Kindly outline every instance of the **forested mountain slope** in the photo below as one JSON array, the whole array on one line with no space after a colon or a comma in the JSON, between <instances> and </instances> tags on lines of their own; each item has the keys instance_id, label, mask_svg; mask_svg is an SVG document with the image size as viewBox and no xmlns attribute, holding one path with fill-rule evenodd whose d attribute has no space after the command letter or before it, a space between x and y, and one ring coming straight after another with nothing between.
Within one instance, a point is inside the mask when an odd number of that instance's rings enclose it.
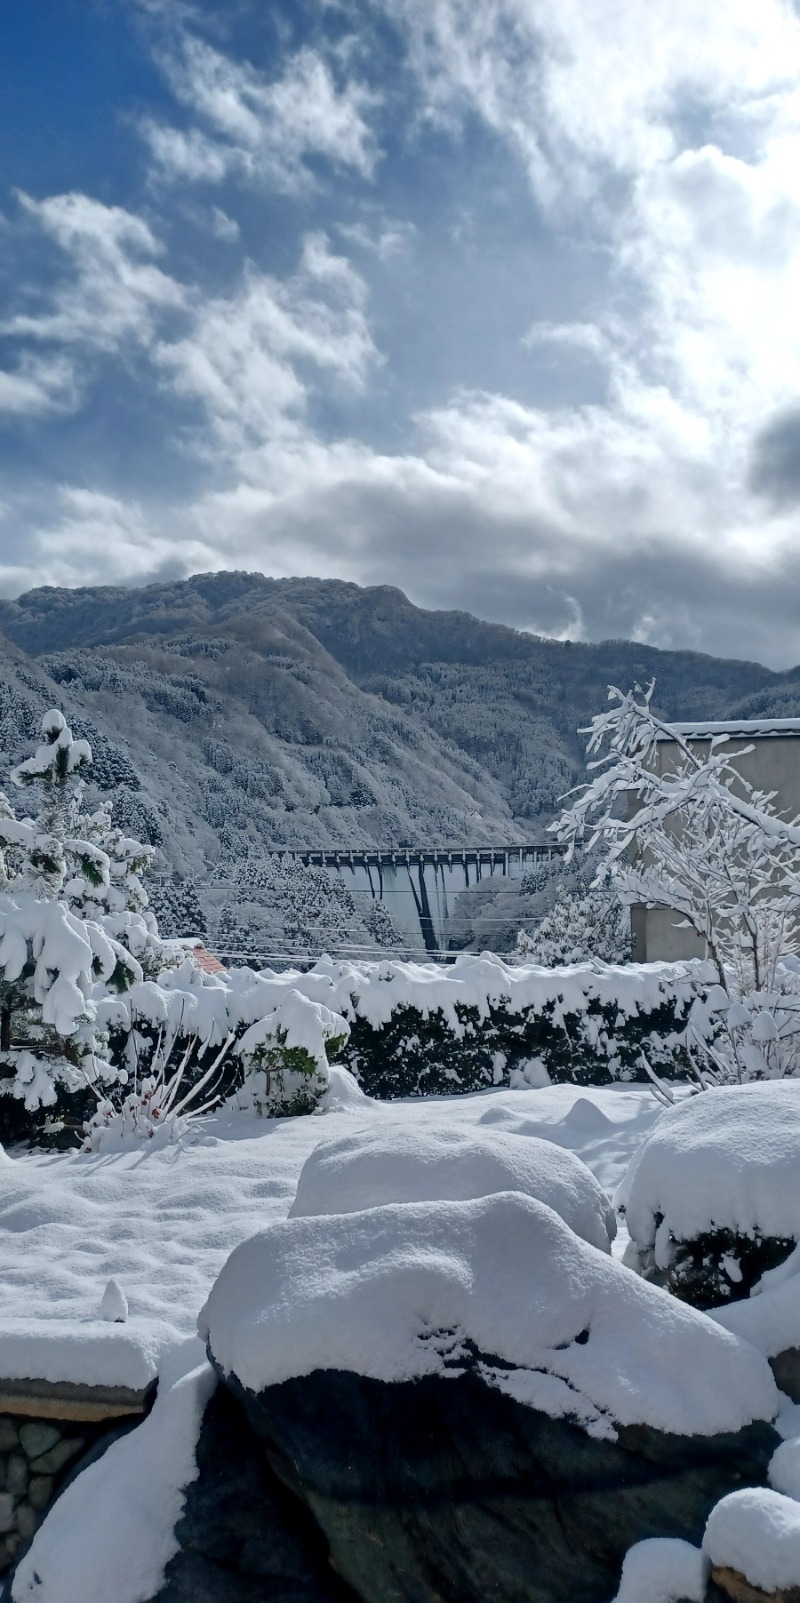
<instances>
[{"instance_id":1,"label":"forested mountain slope","mask_svg":"<svg viewBox=\"0 0 800 1603\"><path fill-rule=\"evenodd\" d=\"M95 780L101 788L117 790L120 822L154 841L181 875L206 874L208 865L257 857L265 847L290 846L523 841L540 838L559 798L582 772L583 743L576 731L604 702L609 681L624 686L656 677L658 706L670 717L800 713L800 672L778 675L759 665L614 641L588 645L548 641L459 613L421 611L399 591L311 579L271 580L255 574L221 573L139 589L36 590L0 605L3 681L0 696L0 761L6 766L26 751L44 705L57 701L96 748Z\"/></svg>"}]
</instances>

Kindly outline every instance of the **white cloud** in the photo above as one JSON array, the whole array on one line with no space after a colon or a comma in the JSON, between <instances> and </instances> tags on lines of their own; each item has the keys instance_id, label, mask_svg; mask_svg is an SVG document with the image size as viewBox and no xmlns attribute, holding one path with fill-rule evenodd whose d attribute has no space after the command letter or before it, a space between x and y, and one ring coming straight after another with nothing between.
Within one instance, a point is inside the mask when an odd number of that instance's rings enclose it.
<instances>
[{"instance_id":1,"label":"white cloud","mask_svg":"<svg viewBox=\"0 0 800 1603\"><path fill-rule=\"evenodd\" d=\"M9 578L27 570L27 583L62 585L73 585L100 579L105 583L130 583L155 578L159 573L171 576L216 566L214 548L195 537L190 523L147 510L136 502L120 499L97 490L65 485L59 486L49 518L45 517L34 535L27 569L0 567L0 588L10 591Z\"/></svg>"},{"instance_id":2,"label":"white cloud","mask_svg":"<svg viewBox=\"0 0 800 1603\"><path fill-rule=\"evenodd\" d=\"M520 341L525 348L533 350L544 347L551 347L556 353L573 353L577 356L602 361L608 360L610 352L609 339L596 323L579 321L556 323L549 320L539 319L532 323Z\"/></svg>"},{"instance_id":3,"label":"white cloud","mask_svg":"<svg viewBox=\"0 0 800 1603\"><path fill-rule=\"evenodd\" d=\"M0 371L0 415L7 418L43 417L73 410L78 403L79 391L77 377L73 363L61 355L44 357L25 351L14 369Z\"/></svg>"},{"instance_id":4,"label":"white cloud","mask_svg":"<svg viewBox=\"0 0 800 1603\"><path fill-rule=\"evenodd\" d=\"M757 11L748 0L707 0L699 11L694 0L608 0L588 6L583 0L465 0L383 0L388 15L403 28L429 115L454 122L473 110L521 155L539 197L553 203L597 194L598 165L617 173L634 174L674 155L680 147L679 117L687 106L748 116L752 124L761 105L795 87L800 65L800 23L786 0L763 0Z\"/></svg>"},{"instance_id":5,"label":"white cloud","mask_svg":"<svg viewBox=\"0 0 800 1603\"><path fill-rule=\"evenodd\" d=\"M354 390L362 389L379 357L368 326L365 283L345 259L332 253L325 235L311 233L304 242L298 271L284 282L249 265L236 292L200 303L190 330L181 340L159 343L153 355L177 393L201 403L211 428L216 448L244 472L242 453L257 451L279 432L295 435L302 422L310 389L330 380Z\"/></svg>"},{"instance_id":6,"label":"white cloud","mask_svg":"<svg viewBox=\"0 0 800 1603\"><path fill-rule=\"evenodd\" d=\"M213 206L211 214L212 224L212 230L216 238L228 243L237 242L240 236L240 228L238 222L217 206Z\"/></svg>"},{"instance_id":7,"label":"white cloud","mask_svg":"<svg viewBox=\"0 0 800 1603\"><path fill-rule=\"evenodd\" d=\"M375 256L383 262L405 255L411 248L418 234L416 226L409 221L384 218L373 230L363 223L337 224L337 234L358 248Z\"/></svg>"},{"instance_id":8,"label":"white cloud","mask_svg":"<svg viewBox=\"0 0 800 1603\"><path fill-rule=\"evenodd\" d=\"M373 174L378 153L367 118L378 97L361 83L349 81L339 90L328 63L314 50L306 46L289 59L281 76L271 81L246 61L235 61L193 34L183 31L177 48L161 54L161 65L176 96L204 126L181 130L148 118L140 125L162 176L174 180L218 182L232 174L294 194L314 186L308 158L323 158L337 167L352 170L368 180Z\"/></svg>"},{"instance_id":9,"label":"white cloud","mask_svg":"<svg viewBox=\"0 0 800 1603\"><path fill-rule=\"evenodd\" d=\"M72 268L72 277L60 280L45 309L11 316L0 327L3 334L31 340L93 346L103 350L114 350L128 339L146 342L151 336L158 313L182 307L185 290L152 261L162 250L146 221L117 206L107 206L78 192L36 200L25 194L18 196L26 214L66 253Z\"/></svg>"}]
</instances>

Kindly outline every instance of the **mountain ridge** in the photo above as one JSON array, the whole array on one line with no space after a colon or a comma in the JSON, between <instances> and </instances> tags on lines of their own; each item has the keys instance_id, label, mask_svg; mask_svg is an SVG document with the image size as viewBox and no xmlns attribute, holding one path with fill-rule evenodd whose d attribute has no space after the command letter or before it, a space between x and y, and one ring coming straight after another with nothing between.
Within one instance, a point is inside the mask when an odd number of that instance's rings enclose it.
<instances>
[{"instance_id":1,"label":"mountain ridge","mask_svg":"<svg viewBox=\"0 0 800 1603\"><path fill-rule=\"evenodd\" d=\"M360 587L341 580L287 579L223 572L143 587L39 588L0 604L0 758L6 770L30 750L42 711L55 701L95 747L94 789L113 794L119 823L156 845L160 870L196 881L209 896L220 878L249 874L270 850L286 848L529 843L542 839L561 798L584 773L583 739L577 732L605 702L609 682L625 687L655 677L659 709L674 719L800 714L800 669L776 672L762 665L616 640L599 643L558 642L462 613L419 609L394 586Z\"/></svg>"}]
</instances>

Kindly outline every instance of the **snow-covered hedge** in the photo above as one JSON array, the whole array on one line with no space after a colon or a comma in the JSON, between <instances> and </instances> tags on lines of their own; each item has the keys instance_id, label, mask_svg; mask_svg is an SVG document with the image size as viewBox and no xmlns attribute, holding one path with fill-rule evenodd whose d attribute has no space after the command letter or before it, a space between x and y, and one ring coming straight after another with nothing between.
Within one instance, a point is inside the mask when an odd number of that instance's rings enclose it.
<instances>
[{"instance_id":1,"label":"snow-covered hedge","mask_svg":"<svg viewBox=\"0 0 800 1603\"><path fill-rule=\"evenodd\" d=\"M677 1295L703 1309L749 1296L761 1277L786 1260L800 1238L800 1082L785 1080L711 1089L664 1112L636 1155L616 1201L624 1209L631 1242L625 1257L630 1266L664 1281Z\"/></svg>"},{"instance_id":2,"label":"snow-covered hedge","mask_svg":"<svg viewBox=\"0 0 800 1603\"><path fill-rule=\"evenodd\" d=\"M707 1033L710 1021L703 1000L707 971L703 964L618 966L587 964L552 970L532 964L508 964L492 954L459 957L451 966L398 962L336 962L325 958L306 974L263 972L276 997L286 986L321 1002L348 1020L351 1036L340 1057L369 1095L384 1099L469 1092L493 1085L521 1087L554 1081L599 1084L614 1079L642 1078L641 1052L667 1077L683 1074L687 1068L683 1038L691 1012L694 1028Z\"/></svg>"}]
</instances>

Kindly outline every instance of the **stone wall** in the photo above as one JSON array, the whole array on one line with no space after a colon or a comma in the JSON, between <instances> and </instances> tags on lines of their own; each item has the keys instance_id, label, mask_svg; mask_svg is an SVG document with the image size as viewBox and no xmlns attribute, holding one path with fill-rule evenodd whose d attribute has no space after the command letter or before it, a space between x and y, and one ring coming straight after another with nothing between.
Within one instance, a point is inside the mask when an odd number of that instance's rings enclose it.
<instances>
[{"instance_id":1,"label":"stone wall","mask_svg":"<svg viewBox=\"0 0 800 1603\"><path fill-rule=\"evenodd\" d=\"M69 1470L103 1432L104 1426L72 1421L40 1420L21 1415L0 1414L0 1574L4 1573L16 1559L19 1548L31 1538Z\"/></svg>"}]
</instances>

